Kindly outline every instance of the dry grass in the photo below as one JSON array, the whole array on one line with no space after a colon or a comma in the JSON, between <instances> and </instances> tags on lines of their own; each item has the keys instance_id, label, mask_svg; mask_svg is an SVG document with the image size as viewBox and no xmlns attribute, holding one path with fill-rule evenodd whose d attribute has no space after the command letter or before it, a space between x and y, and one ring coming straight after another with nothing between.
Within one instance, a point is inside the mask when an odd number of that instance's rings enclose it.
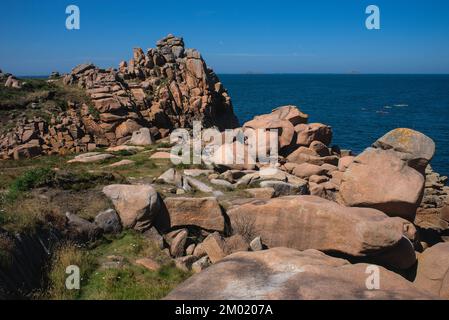
<instances>
[{"instance_id":1,"label":"dry grass","mask_svg":"<svg viewBox=\"0 0 449 320\"><path fill-rule=\"evenodd\" d=\"M3 225L2 227L6 230L13 232L30 231L34 230L37 226L50 224L60 229L65 225L65 217L61 215L57 207L47 199L31 196L33 195L28 195L21 198L20 201L9 202L4 205L2 215Z\"/></svg>"},{"instance_id":2,"label":"dry grass","mask_svg":"<svg viewBox=\"0 0 449 320\"><path fill-rule=\"evenodd\" d=\"M251 217L244 215L239 215L234 218L233 225L233 234L240 235L248 242L253 240L257 235L257 230L255 224L255 219Z\"/></svg>"}]
</instances>

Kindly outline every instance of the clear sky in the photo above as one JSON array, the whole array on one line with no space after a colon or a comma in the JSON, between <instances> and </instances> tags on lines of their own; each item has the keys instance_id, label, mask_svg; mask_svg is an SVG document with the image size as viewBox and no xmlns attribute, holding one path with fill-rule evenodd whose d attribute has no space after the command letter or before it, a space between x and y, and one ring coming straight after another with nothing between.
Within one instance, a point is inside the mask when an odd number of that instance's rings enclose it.
<instances>
[{"instance_id":1,"label":"clear sky","mask_svg":"<svg viewBox=\"0 0 449 320\"><path fill-rule=\"evenodd\" d=\"M121 60L128 60L132 55L132 47L153 48L156 41L169 33L184 37L187 46L199 49L209 65L219 73L343 73L355 71L363 73L449 73L449 0L270 0L183 1L145 0L119 1L91 0L0 0L0 69L19 75L44 75L56 70L65 73L78 63L93 62L102 67L116 67ZM81 30L69 31L65 28L65 8L71 4L78 5L81 11ZM381 12L381 30L367 30L365 26L365 8L371 4L379 5Z\"/></svg>"}]
</instances>

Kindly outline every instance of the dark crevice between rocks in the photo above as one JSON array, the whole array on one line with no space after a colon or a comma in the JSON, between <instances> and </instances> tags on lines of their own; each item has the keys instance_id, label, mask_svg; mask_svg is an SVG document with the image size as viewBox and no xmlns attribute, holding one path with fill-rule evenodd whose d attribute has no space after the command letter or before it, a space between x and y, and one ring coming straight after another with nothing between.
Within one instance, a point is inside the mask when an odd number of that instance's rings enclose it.
<instances>
[{"instance_id":1,"label":"dark crevice between rocks","mask_svg":"<svg viewBox=\"0 0 449 320\"><path fill-rule=\"evenodd\" d=\"M33 294L46 286L47 280L45 276L45 271L52 256L54 250L61 241L63 237L61 233L55 229L43 229L37 230L31 234L12 234L0 229L0 236L11 244L6 248L0 248L2 251L2 261L0 261L0 299L4 300L9 299L31 299Z\"/></svg>"}]
</instances>

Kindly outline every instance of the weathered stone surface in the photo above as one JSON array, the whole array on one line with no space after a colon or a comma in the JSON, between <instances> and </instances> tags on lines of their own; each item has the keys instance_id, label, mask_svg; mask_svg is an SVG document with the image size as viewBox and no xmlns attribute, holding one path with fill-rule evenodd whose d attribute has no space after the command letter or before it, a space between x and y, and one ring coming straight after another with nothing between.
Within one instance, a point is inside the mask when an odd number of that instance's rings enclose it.
<instances>
[{"instance_id":1,"label":"weathered stone surface","mask_svg":"<svg viewBox=\"0 0 449 320\"><path fill-rule=\"evenodd\" d=\"M205 256L193 263L191 268L194 273L199 273L211 265L210 259L206 256Z\"/></svg>"},{"instance_id":2,"label":"weathered stone surface","mask_svg":"<svg viewBox=\"0 0 449 320\"><path fill-rule=\"evenodd\" d=\"M308 115L304 114L296 106L284 106L273 110L272 113L257 116L252 120L244 124L243 127L246 133L246 129L261 129L269 131L270 130L278 130L279 140L279 148L285 148L290 146L295 143L294 139L295 135L295 131L294 126L307 123L308 119Z\"/></svg>"},{"instance_id":3,"label":"weathered stone surface","mask_svg":"<svg viewBox=\"0 0 449 320\"><path fill-rule=\"evenodd\" d=\"M144 230L150 227L155 217L160 213L161 209L158 194L152 186L148 185L110 185L103 188L103 193L110 198L114 205L116 210L120 217L122 224L125 229L129 229L133 228L137 230Z\"/></svg>"},{"instance_id":4,"label":"weathered stone surface","mask_svg":"<svg viewBox=\"0 0 449 320\"><path fill-rule=\"evenodd\" d=\"M411 129L399 128L389 132L379 139L373 144L374 147L386 150L392 149L400 154L401 158L407 162L409 166L421 171L424 170L427 165L433 157L435 150L435 144L433 140L420 132Z\"/></svg>"},{"instance_id":5,"label":"weathered stone surface","mask_svg":"<svg viewBox=\"0 0 449 320\"><path fill-rule=\"evenodd\" d=\"M363 208L349 208L341 206L336 203L314 196L291 196L266 200L251 200L242 205L237 205L230 208L227 213L230 218L233 230L249 229L254 236L260 236L268 247L286 246L300 250L313 249L331 252L339 252L354 256L363 257L394 249L404 236L414 239L415 230L412 224L401 218L390 218L378 210ZM406 255L403 259L413 263L415 260L414 251L411 258ZM406 234L403 230L408 230Z\"/></svg>"},{"instance_id":6,"label":"weathered stone surface","mask_svg":"<svg viewBox=\"0 0 449 320\"><path fill-rule=\"evenodd\" d=\"M74 159L68 161L67 163L87 163L98 162L106 160L110 158L113 158L114 156L110 154L105 154L94 152L90 152L92 153L87 153L76 156Z\"/></svg>"},{"instance_id":7,"label":"weathered stone surface","mask_svg":"<svg viewBox=\"0 0 449 320\"><path fill-rule=\"evenodd\" d=\"M226 244L223 238L217 233L213 233L208 236L202 243L202 247L203 249L206 253L212 263L216 263L221 260L227 255Z\"/></svg>"},{"instance_id":8,"label":"weathered stone surface","mask_svg":"<svg viewBox=\"0 0 449 320\"><path fill-rule=\"evenodd\" d=\"M74 69L73 68L71 73L74 75L77 75L85 72L86 71L91 70L89 69L93 69L96 67L92 64L88 63L85 64L83 64L76 66Z\"/></svg>"},{"instance_id":9,"label":"weathered stone surface","mask_svg":"<svg viewBox=\"0 0 449 320\"><path fill-rule=\"evenodd\" d=\"M225 222L220 205L219 205L217 199L212 197L203 198L168 197L164 200L169 216L171 227L188 226L197 226L204 229L223 232L225 227Z\"/></svg>"},{"instance_id":10,"label":"weathered stone surface","mask_svg":"<svg viewBox=\"0 0 449 320\"><path fill-rule=\"evenodd\" d=\"M127 142L129 145L140 146L148 146L154 144L153 139L151 134L149 128L142 128L138 130L133 132L132 135L131 139Z\"/></svg>"},{"instance_id":11,"label":"weathered stone surface","mask_svg":"<svg viewBox=\"0 0 449 320\"><path fill-rule=\"evenodd\" d=\"M267 187L269 188L258 188L246 189L245 191L250 194L253 198L264 199L269 199L273 198L275 193L275 189L271 187Z\"/></svg>"},{"instance_id":12,"label":"weathered stone surface","mask_svg":"<svg viewBox=\"0 0 449 320\"><path fill-rule=\"evenodd\" d=\"M263 246L262 241L260 236L259 236L255 238L250 242L250 247L252 251L259 251L263 250Z\"/></svg>"},{"instance_id":13,"label":"weathered stone surface","mask_svg":"<svg viewBox=\"0 0 449 320\"><path fill-rule=\"evenodd\" d=\"M182 187L182 175L173 168L171 168L166 171L160 176L159 176L157 180L159 183L163 183L172 184L178 186L178 187Z\"/></svg>"},{"instance_id":14,"label":"weathered stone surface","mask_svg":"<svg viewBox=\"0 0 449 320\"><path fill-rule=\"evenodd\" d=\"M6 81L4 86L8 88L20 89L22 88L22 84L18 79L11 75L11 77L10 75Z\"/></svg>"},{"instance_id":15,"label":"weathered stone surface","mask_svg":"<svg viewBox=\"0 0 449 320\"><path fill-rule=\"evenodd\" d=\"M380 210L391 216L397 216L402 217L410 221L414 221L416 211L422 199L424 187L424 179L422 175L410 167L396 155L395 151L368 148L363 153L356 157L343 176L343 180L340 186L340 194L344 203L348 206L361 207L368 207Z\"/></svg>"},{"instance_id":16,"label":"weathered stone surface","mask_svg":"<svg viewBox=\"0 0 449 320\"><path fill-rule=\"evenodd\" d=\"M144 149L143 147L133 146L121 145L119 146L111 147L107 149L106 148L106 152L119 152L123 151L136 152L143 151Z\"/></svg>"},{"instance_id":17,"label":"weathered stone surface","mask_svg":"<svg viewBox=\"0 0 449 320\"><path fill-rule=\"evenodd\" d=\"M127 159L126 159L114 163L107 166L109 168L116 168L120 167L127 166L135 164L135 161Z\"/></svg>"},{"instance_id":18,"label":"weathered stone surface","mask_svg":"<svg viewBox=\"0 0 449 320\"><path fill-rule=\"evenodd\" d=\"M314 250L307 250L302 252L286 248L275 248L265 251L236 253L227 257L198 274L190 278L170 293L165 299L170 300L292 300L338 300L383 299L387 300L416 299L431 299L436 297L418 289L414 285L398 275L379 266L381 283L379 290L369 290L366 285L367 275L370 265L366 264L359 264L351 265L348 261L327 256L321 252Z\"/></svg>"},{"instance_id":19,"label":"weathered stone surface","mask_svg":"<svg viewBox=\"0 0 449 320\"><path fill-rule=\"evenodd\" d=\"M426 249L420 256L418 260L418 264L417 275L414 284L419 288L444 299L449 299L449 243L439 243L430 248Z\"/></svg>"},{"instance_id":20,"label":"weathered stone surface","mask_svg":"<svg viewBox=\"0 0 449 320\"><path fill-rule=\"evenodd\" d=\"M234 185L226 180L218 179L211 179L210 182L211 184L224 188L228 190L232 190L236 187Z\"/></svg>"},{"instance_id":21,"label":"weathered stone surface","mask_svg":"<svg viewBox=\"0 0 449 320\"><path fill-rule=\"evenodd\" d=\"M148 239L154 243L160 250L163 250L164 248L164 240L162 236L155 227L151 227L151 228L147 230L143 233L144 237Z\"/></svg>"},{"instance_id":22,"label":"weathered stone surface","mask_svg":"<svg viewBox=\"0 0 449 320\"><path fill-rule=\"evenodd\" d=\"M249 249L249 245L246 239L241 235L237 234L225 239L226 253L228 255L236 252L243 251L248 251Z\"/></svg>"},{"instance_id":23,"label":"weathered stone surface","mask_svg":"<svg viewBox=\"0 0 449 320\"><path fill-rule=\"evenodd\" d=\"M175 155L171 155L171 153L162 151L163 152L156 152L150 156L150 159L163 160L170 160L173 156L173 158L177 158L180 159L179 157Z\"/></svg>"},{"instance_id":24,"label":"weathered stone surface","mask_svg":"<svg viewBox=\"0 0 449 320\"><path fill-rule=\"evenodd\" d=\"M310 144L309 149L310 149L315 152L315 153L321 157L326 157L331 155L329 148L323 143L319 141L314 141Z\"/></svg>"},{"instance_id":25,"label":"weathered stone surface","mask_svg":"<svg viewBox=\"0 0 449 320\"><path fill-rule=\"evenodd\" d=\"M143 258L135 261L136 264L142 266L147 269L151 271L156 271L160 270L161 266L158 262L153 259L149 258Z\"/></svg>"},{"instance_id":26,"label":"weathered stone surface","mask_svg":"<svg viewBox=\"0 0 449 320\"><path fill-rule=\"evenodd\" d=\"M262 116L257 116L252 120L244 124L244 129L248 129L246 128L257 130L257 129L270 130L277 130L279 138L279 148L284 148L289 146L294 143L293 139L295 135L294 127L290 121L286 120L273 120L270 115L264 115Z\"/></svg>"},{"instance_id":27,"label":"weathered stone surface","mask_svg":"<svg viewBox=\"0 0 449 320\"><path fill-rule=\"evenodd\" d=\"M305 182L301 184L295 184L279 181L263 181L259 184L261 188L272 188L275 190L274 194L274 198L275 197L294 195L301 195L308 194L308 188L306 180Z\"/></svg>"},{"instance_id":28,"label":"weathered stone surface","mask_svg":"<svg viewBox=\"0 0 449 320\"><path fill-rule=\"evenodd\" d=\"M211 187L204 183L192 177L184 177L184 180L193 188L201 192L206 193L211 193L214 191Z\"/></svg>"},{"instance_id":29,"label":"weathered stone surface","mask_svg":"<svg viewBox=\"0 0 449 320\"><path fill-rule=\"evenodd\" d=\"M193 243L189 245L186 249L186 255L193 255L196 245Z\"/></svg>"},{"instance_id":30,"label":"weathered stone surface","mask_svg":"<svg viewBox=\"0 0 449 320\"><path fill-rule=\"evenodd\" d=\"M186 230L181 230L180 232L176 234L176 235L171 242L170 247L170 252L173 257L176 258L183 256L185 252L185 248L188 236L188 231Z\"/></svg>"},{"instance_id":31,"label":"weathered stone surface","mask_svg":"<svg viewBox=\"0 0 449 320\"><path fill-rule=\"evenodd\" d=\"M340 158L338 165L338 170L344 172L342 171L346 171L346 170L354 160L356 158L352 156L347 156L345 157Z\"/></svg>"},{"instance_id":32,"label":"weathered stone surface","mask_svg":"<svg viewBox=\"0 0 449 320\"><path fill-rule=\"evenodd\" d=\"M304 179L314 175L322 175L326 174L326 170L320 166L312 164L304 163L296 165L295 165L293 170L292 173L296 176Z\"/></svg>"},{"instance_id":33,"label":"weathered stone surface","mask_svg":"<svg viewBox=\"0 0 449 320\"><path fill-rule=\"evenodd\" d=\"M313 123L309 124L302 124L296 125L294 129L297 134L297 139L296 144L302 146L310 146L313 141L317 141L321 142L326 145L330 144L332 140L332 128L326 125L318 123Z\"/></svg>"},{"instance_id":34,"label":"weathered stone surface","mask_svg":"<svg viewBox=\"0 0 449 320\"><path fill-rule=\"evenodd\" d=\"M188 256L179 257L174 260L175 262L175 266L179 269L184 271L185 272L189 272L191 269L193 264L197 259L198 258L191 255L186 255Z\"/></svg>"},{"instance_id":35,"label":"weathered stone surface","mask_svg":"<svg viewBox=\"0 0 449 320\"><path fill-rule=\"evenodd\" d=\"M203 175L207 175L206 176L214 173L214 171L213 170L197 169L185 169L184 171L184 175L187 176L194 177L198 177Z\"/></svg>"},{"instance_id":36,"label":"weathered stone surface","mask_svg":"<svg viewBox=\"0 0 449 320\"><path fill-rule=\"evenodd\" d=\"M218 167L223 167L228 169L243 170L251 170L256 168L256 160L249 152L248 146L245 145L239 142L231 143L225 143L219 146L207 161Z\"/></svg>"},{"instance_id":37,"label":"weathered stone surface","mask_svg":"<svg viewBox=\"0 0 449 320\"><path fill-rule=\"evenodd\" d=\"M201 244L203 243L198 243L200 244L196 245L193 255L199 258L206 256L207 256L206 250L205 252L203 245Z\"/></svg>"},{"instance_id":38,"label":"weathered stone surface","mask_svg":"<svg viewBox=\"0 0 449 320\"><path fill-rule=\"evenodd\" d=\"M445 221L449 222L449 204L446 204L441 208L440 213L440 218Z\"/></svg>"},{"instance_id":39,"label":"weathered stone surface","mask_svg":"<svg viewBox=\"0 0 449 320\"><path fill-rule=\"evenodd\" d=\"M116 211L113 209L109 209L107 210L99 213L95 218L95 223L98 227L102 229L104 233L110 233L114 234L119 233L121 232L122 228L119 216L118 216Z\"/></svg>"},{"instance_id":40,"label":"weathered stone surface","mask_svg":"<svg viewBox=\"0 0 449 320\"><path fill-rule=\"evenodd\" d=\"M102 234L102 230L95 225L95 224L88 221L74 214L67 212L66 215L69 233L69 237L75 240L85 241L89 241L94 240Z\"/></svg>"}]
</instances>

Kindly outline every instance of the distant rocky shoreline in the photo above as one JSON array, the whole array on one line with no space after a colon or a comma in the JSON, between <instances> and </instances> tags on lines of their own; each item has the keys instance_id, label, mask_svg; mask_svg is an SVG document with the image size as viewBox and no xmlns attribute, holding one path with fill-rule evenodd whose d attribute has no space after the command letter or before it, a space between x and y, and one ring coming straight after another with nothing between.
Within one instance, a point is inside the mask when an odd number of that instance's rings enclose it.
<instances>
[{"instance_id":1,"label":"distant rocky shoreline","mask_svg":"<svg viewBox=\"0 0 449 320\"><path fill-rule=\"evenodd\" d=\"M91 64L79 65L64 77L54 73L49 81L65 88L77 88L86 94L85 101L67 101L67 110L59 114L51 114L50 119L21 117L15 125L0 136L0 153L5 163L48 155L59 155L70 158L63 166L91 166L90 171L115 170L136 166L138 161L126 157L139 156L140 163L164 161L157 174L144 167L121 181L114 174L97 186L98 196L107 199L111 207L89 220L67 211L62 218L67 238L89 244L108 234L118 234L124 230L133 230L148 239L180 269L195 274L168 294L169 299L449 299L449 189L446 178L433 171L430 165L435 152L435 144L431 138L412 129L399 128L386 133L357 155L332 145L333 129L324 123L309 123L309 116L293 105L278 107L268 114L260 115L240 126L227 91L196 50L184 48L184 39L169 35L147 52L137 49L129 62L122 62L117 70L102 70ZM245 158L243 163L231 164L215 156L210 166L174 166L170 164L170 132L177 128L191 128L193 121L200 121L205 128L232 129L235 134L244 137L244 143L234 140L220 147L226 158L235 156L236 149L262 148L260 144L249 146L246 139L253 130L277 130L278 155L276 165L262 164L260 159ZM41 186L42 197L65 181L57 169ZM160 270L160 263L152 257L143 256L131 262L151 271ZM380 273L380 288L367 288L368 270ZM12 90L25 90L27 85L8 75L6 86ZM113 264L122 269L125 258L114 256L108 264ZM0 236L17 240L14 235L0 228ZM0 294L3 276L0 271Z\"/></svg>"}]
</instances>

